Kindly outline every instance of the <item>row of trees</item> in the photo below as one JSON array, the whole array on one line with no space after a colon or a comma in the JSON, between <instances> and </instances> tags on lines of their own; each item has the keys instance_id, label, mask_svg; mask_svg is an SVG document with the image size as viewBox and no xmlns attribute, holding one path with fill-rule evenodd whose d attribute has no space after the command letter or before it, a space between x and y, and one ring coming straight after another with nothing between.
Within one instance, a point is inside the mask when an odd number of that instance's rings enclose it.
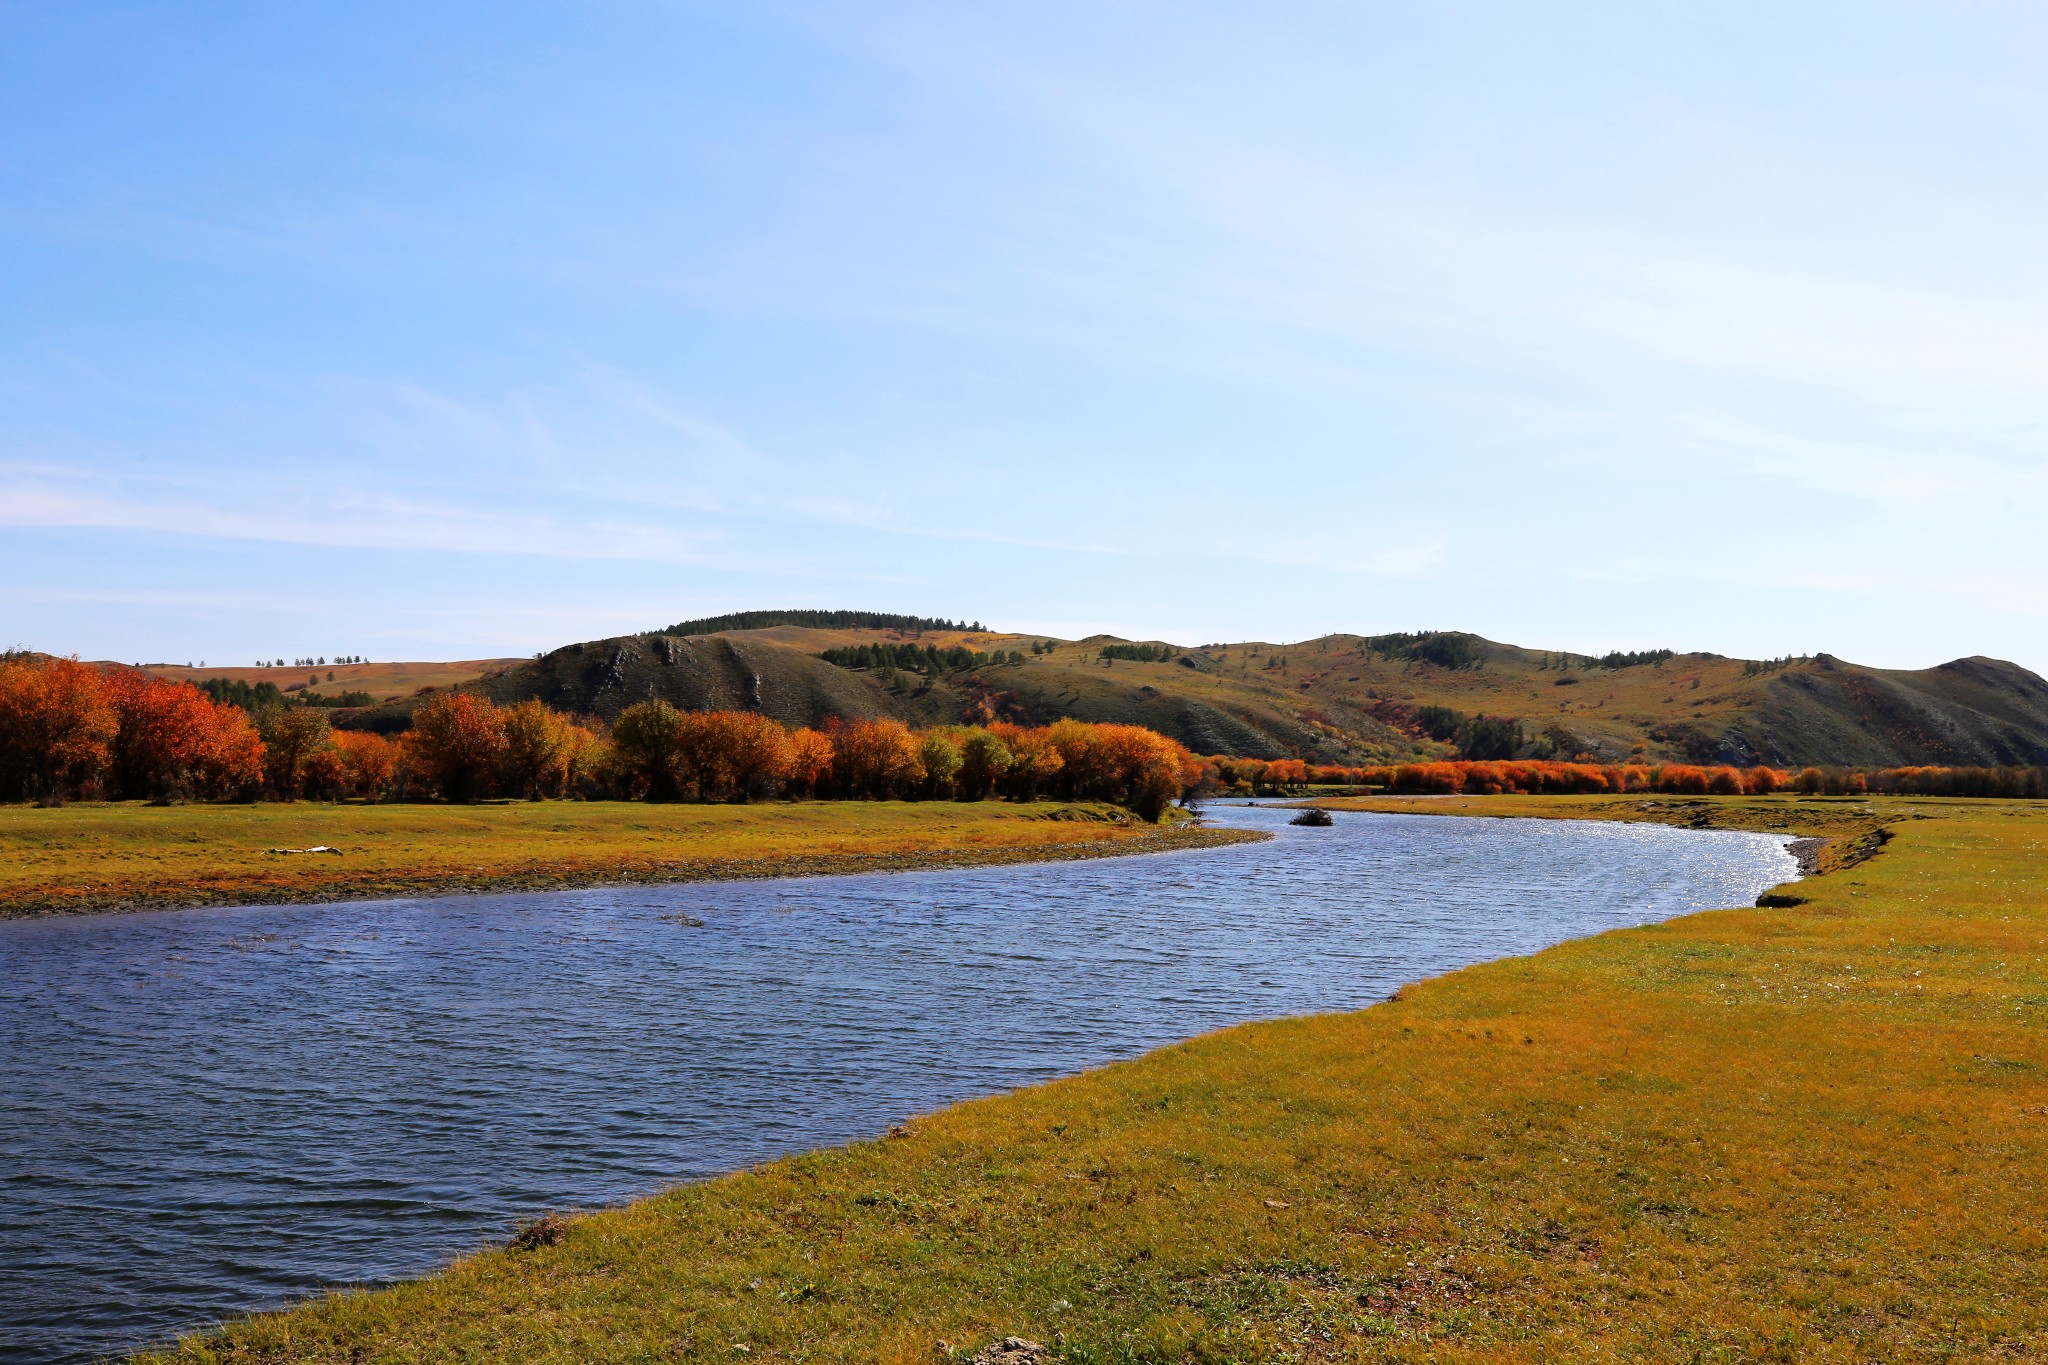
<instances>
[{"instance_id":1,"label":"row of trees","mask_svg":"<svg viewBox=\"0 0 2048 1365\"><path fill-rule=\"evenodd\" d=\"M657 699L625 709L612 732L616 780L655 799L746 800L775 794L864 799L1034 799L1041 796L1117 802L1154 821L1181 795L1202 785L1206 770L1181 744L1143 727L1063 721L1040 728L998 722L984 726L947 726L915 731L893 719L829 720L822 728L790 727L748 712L682 712Z\"/></svg>"},{"instance_id":2,"label":"row of trees","mask_svg":"<svg viewBox=\"0 0 2048 1365\"><path fill-rule=\"evenodd\" d=\"M58 802L68 799L439 798L461 802L496 796L738 801L766 798L963 799L1051 797L1113 801L1155 820L1183 793L1203 787L1210 772L1174 741L1142 727L1062 721L1050 726L948 726L915 731L894 720L829 721L821 728L789 727L752 712L684 712L656 699L627 707L612 727L564 716L533 700L505 707L463 692L429 696L415 708L411 729L394 739L363 731L334 731L320 708L275 705L250 711L192 686L124 668L104 670L72 660L29 658L0 662L0 799Z\"/></svg>"},{"instance_id":3,"label":"row of trees","mask_svg":"<svg viewBox=\"0 0 2048 1365\"><path fill-rule=\"evenodd\" d=\"M56 801L86 789L117 797L160 798L177 795L225 797L239 794L262 778L263 742L246 711L217 701L188 684L167 682L130 668L104 670L71 660L28 658L0 661L0 798Z\"/></svg>"},{"instance_id":4,"label":"row of trees","mask_svg":"<svg viewBox=\"0 0 2048 1365\"><path fill-rule=\"evenodd\" d=\"M331 696L306 690L287 692L268 680L252 684L244 680L211 677L194 684L214 702L231 704L253 714L267 710L298 705L307 705L343 708L359 708L374 705L377 700L373 694L362 690L347 691Z\"/></svg>"},{"instance_id":5,"label":"row of trees","mask_svg":"<svg viewBox=\"0 0 2048 1365\"><path fill-rule=\"evenodd\" d=\"M1310 784L1376 788L1399 793L1433 794L1652 793L1692 795L1768 794L1782 790L1807 795L1885 794L2026 799L2048 797L2048 766L1912 767L1872 770L1837 767L1808 767L1796 772L1765 766L1746 768L1676 764L1596 764L1542 761L1450 761L1362 767L1309 766L1299 760L1262 761L1219 757L1207 760L1226 789L1248 793L1292 793Z\"/></svg>"}]
</instances>

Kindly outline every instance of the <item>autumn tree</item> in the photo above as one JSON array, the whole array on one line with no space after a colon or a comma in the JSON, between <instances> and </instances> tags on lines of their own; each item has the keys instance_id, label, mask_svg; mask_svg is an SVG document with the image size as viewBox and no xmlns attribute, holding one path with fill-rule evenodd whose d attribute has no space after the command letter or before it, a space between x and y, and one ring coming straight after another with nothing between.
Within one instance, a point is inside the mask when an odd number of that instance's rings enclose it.
<instances>
[{"instance_id":1,"label":"autumn tree","mask_svg":"<svg viewBox=\"0 0 2048 1365\"><path fill-rule=\"evenodd\" d=\"M113 791L121 797L162 799L193 794L217 795L238 794L261 772L251 773L262 758L262 744L241 708L218 702L191 684L160 679L135 669L118 669L106 676L106 692L117 717L117 730L111 748L110 774Z\"/></svg>"},{"instance_id":2,"label":"autumn tree","mask_svg":"<svg viewBox=\"0 0 2048 1365\"><path fill-rule=\"evenodd\" d=\"M47 804L58 804L75 788L98 777L108 765L119 722L102 671L71 659L20 659L0 664L0 780L16 794Z\"/></svg>"},{"instance_id":3,"label":"autumn tree","mask_svg":"<svg viewBox=\"0 0 2048 1365\"><path fill-rule=\"evenodd\" d=\"M573 723L568 731L564 764L564 795L574 794L589 798L617 796L620 784L617 755L608 732Z\"/></svg>"},{"instance_id":4,"label":"autumn tree","mask_svg":"<svg viewBox=\"0 0 2048 1365\"><path fill-rule=\"evenodd\" d=\"M954 738L941 730L928 730L920 738L918 748L918 764L922 775L917 789L925 796L937 799L949 798L953 795L955 776L962 767L962 752Z\"/></svg>"},{"instance_id":5,"label":"autumn tree","mask_svg":"<svg viewBox=\"0 0 2048 1365\"><path fill-rule=\"evenodd\" d=\"M255 795L264 777L266 752L258 731L247 712L234 705L215 702L206 718L207 734L190 775L198 794L221 801Z\"/></svg>"},{"instance_id":6,"label":"autumn tree","mask_svg":"<svg viewBox=\"0 0 2048 1365\"><path fill-rule=\"evenodd\" d=\"M1014 756L1001 738L986 728L972 726L962 734L959 747L960 761L958 782L962 799L979 802L987 798L1012 765Z\"/></svg>"},{"instance_id":7,"label":"autumn tree","mask_svg":"<svg viewBox=\"0 0 2048 1365\"><path fill-rule=\"evenodd\" d=\"M365 731L337 731L332 736L332 745L341 762L345 788L349 794L368 800L378 800L388 791L396 771L399 759L399 746L384 736Z\"/></svg>"},{"instance_id":8,"label":"autumn tree","mask_svg":"<svg viewBox=\"0 0 2048 1365\"><path fill-rule=\"evenodd\" d=\"M623 773L645 785L649 800L673 800L680 794L683 783L683 715L667 702L658 698L628 706L621 712L613 728L613 744Z\"/></svg>"},{"instance_id":9,"label":"autumn tree","mask_svg":"<svg viewBox=\"0 0 2048 1365\"><path fill-rule=\"evenodd\" d=\"M304 789L309 768L316 754L328 746L329 720L318 708L291 707L268 710L258 717L257 728L264 744L266 774L273 792L286 801L295 801Z\"/></svg>"},{"instance_id":10,"label":"autumn tree","mask_svg":"<svg viewBox=\"0 0 2048 1365\"><path fill-rule=\"evenodd\" d=\"M530 699L502 711L500 720L504 741L501 763L503 791L535 801L560 791L566 779L573 725L538 700Z\"/></svg>"},{"instance_id":11,"label":"autumn tree","mask_svg":"<svg viewBox=\"0 0 2048 1365\"><path fill-rule=\"evenodd\" d=\"M1002 779L1006 792L1015 799L1027 801L1036 800L1042 790L1059 780L1064 763L1063 755L1047 730L999 724L989 727L989 732L1001 740L1011 755L1011 762Z\"/></svg>"},{"instance_id":12,"label":"autumn tree","mask_svg":"<svg viewBox=\"0 0 2048 1365\"><path fill-rule=\"evenodd\" d=\"M1186 750L1176 742L1145 727L1122 725L1094 725L1089 762L1094 777L1092 787L1083 794L1124 804L1149 821L1158 821L1181 794Z\"/></svg>"},{"instance_id":13,"label":"autumn tree","mask_svg":"<svg viewBox=\"0 0 2048 1365\"><path fill-rule=\"evenodd\" d=\"M770 785L782 777L787 766L789 750L789 732L775 720L752 712L713 712L724 791L736 800L745 801L764 793Z\"/></svg>"},{"instance_id":14,"label":"autumn tree","mask_svg":"<svg viewBox=\"0 0 2048 1365\"><path fill-rule=\"evenodd\" d=\"M700 800L750 799L779 777L787 742L785 729L772 719L751 712L711 711L680 714L678 738L681 785L695 787Z\"/></svg>"},{"instance_id":15,"label":"autumn tree","mask_svg":"<svg viewBox=\"0 0 2048 1365\"><path fill-rule=\"evenodd\" d=\"M784 756L783 775L787 792L794 796L813 796L831 771L834 755L832 741L828 736L815 729L804 727L790 731Z\"/></svg>"},{"instance_id":16,"label":"autumn tree","mask_svg":"<svg viewBox=\"0 0 2048 1365\"><path fill-rule=\"evenodd\" d=\"M1065 717L1043 730L1046 742L1059 757L1054 780L1059 793L1071 800L1102 787L1107 776L1096 732L1099 727Z\"/></svg>"},{"instance_id":17,"label":"autumn tree","mask_svg":"<svg viewBox=\"0 0 2048 1365\"><path fill-rule=\"evenodd\" d=\"M841 727L832 735L835 778L847 795L885 800L922 777L918 742L906 725L891 719L858 720Z\"/></svg>"},{"instance_id":18,"label":"autumn tree","mask_svg":"<svg viewBox=\"0 0 2048 1365\"><path fill-rule=\"evenodd\" d=\"M301 774L302 791L305 795L323 800L340 800L349 795L349 776L347 764L343 754L333 745L331 741L315 749L304 763Z\"/></svg>"},{"instance_id":19,"label":"autumn tree","mask_svg":"<svg viewBox=\"0 0 2048 1365\"><path fill-rule=\"evenodd\" d=\"M487 700L465 693L444 693L432 697L417 707L405 743L416 770L449 801L468 802L489 794L507 747L502 710Z\"/></svg>"}]
</instances>

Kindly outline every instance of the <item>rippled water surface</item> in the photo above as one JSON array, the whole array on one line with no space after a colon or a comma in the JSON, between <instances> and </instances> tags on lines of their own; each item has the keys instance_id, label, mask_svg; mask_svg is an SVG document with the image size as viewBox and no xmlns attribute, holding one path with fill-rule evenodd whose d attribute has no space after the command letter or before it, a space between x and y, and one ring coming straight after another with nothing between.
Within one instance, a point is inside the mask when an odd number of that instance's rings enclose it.
<instances>
[{"instance_id":1,"label":"rippled water surface","mask_svg":"<svg viewBox=\"0 0 2048 1365\"><path fill-rule=\"evenodd\" d=\"M1278 809L1215 809L1218 822L1273 830L1273 842L1197 853L953 872L88 917L0 925L0 1360L82 1361L330 1285L416 1275L548 1208L601 1205L796 1149L872 1135L911 1112L1077 1070L1236 1021L1373 1004L1401 982L1607 929L1737 903L1796 873L1780 837L1624 825L1339 814L1334 829L1292 829Z\"/></svg>"}]
</instances>

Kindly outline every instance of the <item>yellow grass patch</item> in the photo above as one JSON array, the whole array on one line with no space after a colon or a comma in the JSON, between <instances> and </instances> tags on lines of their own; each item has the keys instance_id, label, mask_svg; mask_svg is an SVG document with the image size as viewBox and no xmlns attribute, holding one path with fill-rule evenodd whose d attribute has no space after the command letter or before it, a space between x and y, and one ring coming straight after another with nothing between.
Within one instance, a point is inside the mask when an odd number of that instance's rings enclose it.
<instances>
[{"instance_id":1,"label":"yellow grass patch","mask_svg":"<svg viewBox=\"0 0 2048 1365\"><path fill-rule=\"evenodd\" d=\"M334 697L352 691L366 691L381 701L406 697L425 687L444 688L525 662L517 657L443 662L402 662L267 668L245 667L190 667L152 663L144 671L170 680L197 683L214 677L253 685L268 681L283 690L303 689Z\"/></svg>"},{"instance_id":2,"label":"yellow grass patch","mask_svg":"<svg viewBox=\"0 0 2048 1365\"><path fill-rule=\"evenodd\" d=\"M628 881L665 881L895 870L1200 847L1247 837L1240 832L1147 825L1119 808L1099 804L838 802L714 805L555 801L464 806L328 804L192 805L80 804L54 809L0 805L0 916L156 906L235 904L522 889ZM325 845L342 850L339 855L270 853Z\"/></svg>"}]
</instances>

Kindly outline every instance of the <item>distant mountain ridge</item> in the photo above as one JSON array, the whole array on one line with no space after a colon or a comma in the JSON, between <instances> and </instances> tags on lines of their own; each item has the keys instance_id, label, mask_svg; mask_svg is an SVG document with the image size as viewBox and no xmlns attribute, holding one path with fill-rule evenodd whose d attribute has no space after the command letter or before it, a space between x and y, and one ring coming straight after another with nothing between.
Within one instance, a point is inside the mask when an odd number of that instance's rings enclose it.
<instances>
[{"instance_id":1,"label":"distant mountain ridge","mask_svg":"<svg viewBox=\"0 0 2048 1365\"><path fill-rule=\"evenodd\" d=\"M536 697L554 707L610 719L634 702L658 696L687 709L746 708L792 724L820 725L829 717L891 716L921 724L997 719L1042 724L1061 717L1148 725L1202 752L1346 763L1437 757L1542 757L1806 766L2012 765L2048 763L2048 681L2013 663L1976 656L1917 671L1868 668L1828 656L1762 662L1660 650L1593 656L1525 649L1462 632L1330 636L1287 644L1248 642L1193 647L1099 636L1080 641L990 631L941 619L877 613L792 611L731 614L663 631L578 643L461 685L504 703ZM967 668L839 667L821 657L826 651L885 641L915 641L934 650L846 651L839 658L981 653L993 658ZM355 724L402 727L408 705L361 713Z\"/></svg>"}]
</instances>

